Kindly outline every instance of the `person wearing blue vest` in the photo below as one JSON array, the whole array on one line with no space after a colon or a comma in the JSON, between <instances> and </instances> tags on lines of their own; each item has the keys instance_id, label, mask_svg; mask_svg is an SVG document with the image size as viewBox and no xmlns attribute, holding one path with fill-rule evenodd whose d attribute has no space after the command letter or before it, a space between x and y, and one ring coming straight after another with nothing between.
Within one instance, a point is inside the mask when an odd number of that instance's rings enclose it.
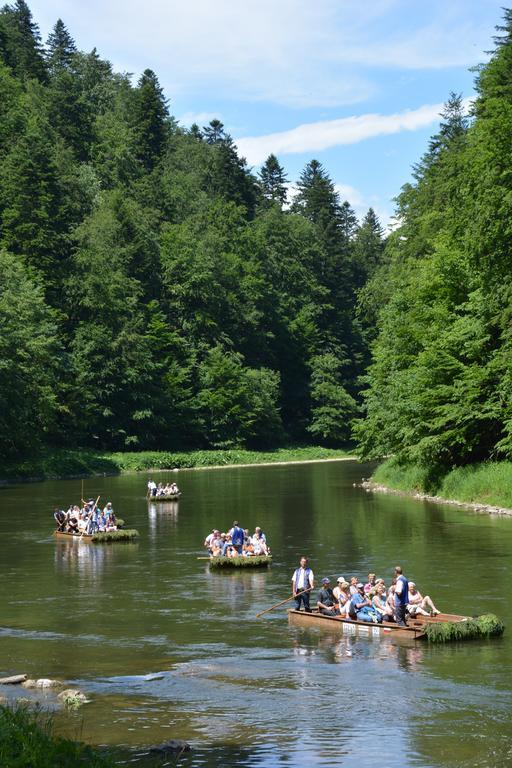
<instances>
[{"instance_id":1,"label":"person wearing blue vest","mask_svg":"<svg viewBox=\"0 0 512 768\"><path fill-rule=\"evenodd\" d=\"M230 532L231 542L232 545L240 556L243 552L243 546L245 534L244 529L240 527L238 521L234 521L233 526Z\"/></svg>"},{"instance_id":2,"label":"person wearing blue vest","mask_svg":"<svg viewBox=\"0 0 512 768\"><path fill-rule=\"evenodd\" d=\"M294 572L292 579L292 593L295 600L296 610L300 610L301 604L303 605L306 612L311 612L310 603L310 593L314 586L314 573L308 565L308 561L306 557L301 557L299 566Z\"/></svg>"},{"instance_id":3,"label":"person wearing blue vest","mask_svg":"<svg viewBox=\"0 0 512 768\"><path fill-rule=\"evenodd\" d=\"M408 580L403 574L401 566L396 566L394 570L396 581L394 597L395 601L395 617L396 623L400 626L406 626L406 607L409 601L408 588Z\"/></svg>"}]
</instances>

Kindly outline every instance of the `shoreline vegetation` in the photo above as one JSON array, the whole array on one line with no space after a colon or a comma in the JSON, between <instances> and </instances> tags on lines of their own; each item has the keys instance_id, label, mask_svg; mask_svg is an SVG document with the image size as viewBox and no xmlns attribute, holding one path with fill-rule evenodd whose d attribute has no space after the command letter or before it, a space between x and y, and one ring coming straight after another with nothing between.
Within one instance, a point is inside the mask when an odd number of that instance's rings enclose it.
<instances>
[{"instance_id":1,"label":"shoreline vegetation","mask_svg":"<svg viewBox=\"0 0 512 768\"><path fill-rule=\"evenodd\" d=\"M140 472L155 472L179 470L229 468L340 460L356 460L357 457L352 447L338 448L326 448L315 446L301 446L262 451L237 449L214 450L118 452L114 453L85 450L54 450L42 456L24 461L12 466L0 466L0 485L28 482L36 482L48 479L71 479L82 477L113 475Z\"/></svg>"},{"instance_id":2,"label":"shoreline vegetation","mask_svg":"<svg viewBox=\"0 0 512 768\"><path fill-rule=\"evenodd\" d=\"M112 768L114 761L111 753L100 751L83 743L60 737L54 734L52 719L48 713L30 710L25 705L12 707L0 704L0 762L3 768L29 768L37 766L58 766L62 768L74 768L78 765L86 765L92 768Z\"/></svg>"},{"instance_id":3,"label":"shoreline vegetation","mask_svg":"<svg viewBox=\"0 0 512 768\"><path fill-rule=\"evenodd\" d=\"M481 512L492 514L512 515L512 462L485 462L452 469L435 482L429 481L424 470L418 466L401 464L392 456L379 465L370 479L362 483L362 487L369 491L408 496L420 500L465 507Z\"/></svg>"}]
</instances>

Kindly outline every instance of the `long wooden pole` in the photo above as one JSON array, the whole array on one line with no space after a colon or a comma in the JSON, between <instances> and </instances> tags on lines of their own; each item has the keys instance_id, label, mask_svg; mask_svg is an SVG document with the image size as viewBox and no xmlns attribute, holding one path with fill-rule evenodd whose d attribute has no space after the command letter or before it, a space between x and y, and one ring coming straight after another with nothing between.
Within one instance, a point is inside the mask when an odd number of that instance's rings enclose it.
<instances>
[{"instance_id":1,"label":"long wooden pole","mask_svg":"<svg viewBox=\"0 0 512 768\"><path fill-rule=\"evenodd\" d=\"M263 611L256 614L256 618L257 618L270 611L288 602L298 596L311 591L314 587L310 587L307 589L303 590L276 604L268 608Z\"/></svg>"}]
</instances>

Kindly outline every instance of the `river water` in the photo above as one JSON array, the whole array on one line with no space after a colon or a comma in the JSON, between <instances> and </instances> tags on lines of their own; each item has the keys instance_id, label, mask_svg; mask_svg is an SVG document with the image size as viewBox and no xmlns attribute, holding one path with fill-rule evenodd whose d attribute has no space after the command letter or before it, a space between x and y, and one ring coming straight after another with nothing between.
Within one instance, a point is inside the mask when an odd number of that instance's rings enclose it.
<instances>
[{"instance_id":1,"label":"river water","mask_svg":"<svg viewBox=\"0 0 512 768\"><path fill-rule=\"evenodd\" d=\"M2 592L0 598L0 674L25 672L32 677L56 677L84 689L92 701L74 714L57 714L58 731L94 743L142 747L172 738L188 740L194 749L184 764L192 766L341 766L363 768L367 766L512 766L512 582L510 572L512 519L489 517L451 507L391 496L374 495L352 486L372 469L355 461L154 474L155 480L176 478L184 493L179 503L147 507L144 474L86 480L85 495L112 501L118 515L141 533L137 543L102 544L56 541L52 536L52 508L80 500L80 481L58 481L1 489ZM399 646L386 639L343 637L336 633L289 627L284 608L257 619L254 614L288 595L292 570L303 553L309 555L318 583L321 576L366 576L370 570L388 579L397 563L442 610L471 615L495 611L510 627L503 638L442 646ZM199 560L203 538L215 526L226 530L235 518L248 528L259 524L266 532L275 555L271 569L256 572L210 573L207 562Z\"/></svg>"}]
</instances>

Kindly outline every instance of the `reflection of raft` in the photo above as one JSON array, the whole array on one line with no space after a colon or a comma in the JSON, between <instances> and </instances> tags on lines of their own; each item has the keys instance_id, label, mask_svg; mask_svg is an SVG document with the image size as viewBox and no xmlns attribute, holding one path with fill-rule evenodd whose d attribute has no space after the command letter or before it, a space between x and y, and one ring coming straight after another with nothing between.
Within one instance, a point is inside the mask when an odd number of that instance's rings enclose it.
<instances>
[{"instance_id":1,"label":"reflection of raft","mask_svg":"<svg viewBox=\"0 0 512 768\"><path fill-rule=\"evenodd\" d=\"M502 634L504 630L504 626L498 618L491 614L475 618L452 614L441 613L435 616L420 616L408 619L406 627L401 627L394 623L384 622L377 624L324 615L315 610L309 613L292 609L288 611L289 623L301 627L320 627L324 629L335 629L343 634L376 637L388 636L394 639L407 640L413 640L428 639L433 642L441 642L474 638L496 636Z\"/></svg>"},{"instance_id":2,"label":"reflection of raft","mask_svg":"<svg viewBox=\"0 0 512 768\"><path fill-rule=\"evenodd\" d=\"M210 557L209 561L211 567L218 568L231 568L260 567L264 567L269 565L272 561L272 555L266 556L250 556L246 557L242 556L234 557L224 557L220 556L216 557Z\"/></svg>"},{"instance_id":3,"label":"reflection of raft","mask_svg":"<svg viewBox=\"0 0 512 768\"><path fill-rule=\"evenodd\" d=\"M59 539L91 541L97 543L121 541L132 541L140 535L136 529L124 529L119 530L106 532L99 532L92 534L87 534L64 532L54 531L54 536Z\"/></svg>"},{"instance_id":4,"label":"reflection of raft","mask_svg":"<svg viewBox=\"0 0 512 768\"><path fill-rule=\"evenodd\" d=\"M169 495L153 496L148 495L147 497L149 502L160 502L177 501L181 495L181 491L177 492L179 493Z\"/></svg>"}]
</instances>

